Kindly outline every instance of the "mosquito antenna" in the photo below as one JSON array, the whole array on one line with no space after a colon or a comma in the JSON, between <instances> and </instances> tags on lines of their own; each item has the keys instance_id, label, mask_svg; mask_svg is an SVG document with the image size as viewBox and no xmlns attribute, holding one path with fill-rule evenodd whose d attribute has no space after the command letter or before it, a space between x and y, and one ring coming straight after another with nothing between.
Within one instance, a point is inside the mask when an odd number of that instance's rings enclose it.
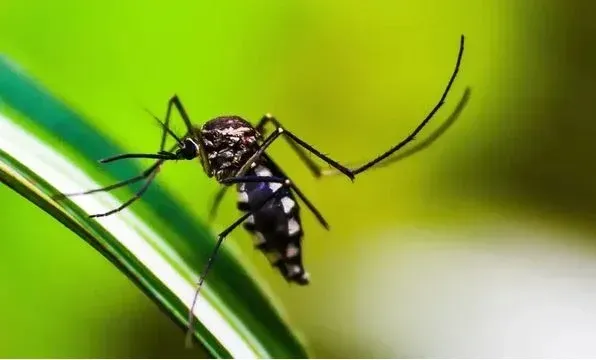
<instances>
[{"instance_id":1,"label":"mosquito antenna","mask_svg":"<svg viewBox=\"0 0 596 360\"><path fill-rule=\"evenodd\" d=\"M144 109L149 115L153 117L163 130L176 140L180 147L184 147L184 145L181 139L163 122L154 114L149 110L149 109L145 108Z\"/></svg>"}]
</instances>

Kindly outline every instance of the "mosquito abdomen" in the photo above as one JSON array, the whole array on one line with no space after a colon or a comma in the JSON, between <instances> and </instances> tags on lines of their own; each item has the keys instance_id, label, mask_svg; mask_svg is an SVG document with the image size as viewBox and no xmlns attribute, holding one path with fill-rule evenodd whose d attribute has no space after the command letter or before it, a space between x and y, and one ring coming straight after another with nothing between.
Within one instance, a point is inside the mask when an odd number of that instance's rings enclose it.
<instances>
[{"instance_id":1,"label":"mosquito abdomen","mask_svg":"<svg viewBox=\"0 0 596 360\"><path fill-rule=\"evenodd\" d=\"M302 262L302 248L301 244L303 233L298 204L290 191L282 189L277 197L269 201L245 221L244 227L253 237L256 248L265 254L271 265L277 268L287 281L303 285L308 284L309 279ZM279 183L258 182L254 183L239 184L237 188L238 194L238 209L245 212L253 210L261 204L263 200L281 187ZM277 174L264 162L249 171L247 175L262 176L278 176L283 174Z\"/></svg>"}]
</instances>

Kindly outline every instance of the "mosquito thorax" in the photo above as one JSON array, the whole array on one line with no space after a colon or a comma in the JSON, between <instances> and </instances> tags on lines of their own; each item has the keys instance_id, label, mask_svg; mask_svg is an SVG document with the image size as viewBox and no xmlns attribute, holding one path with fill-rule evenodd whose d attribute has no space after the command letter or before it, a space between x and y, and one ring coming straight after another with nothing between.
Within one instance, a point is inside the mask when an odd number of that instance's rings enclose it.
<instances>
[{"instance_id":1,"label":"mosquito thorax","mask_svg":"<svg viewBox=\"0 0 596 360\"><path fill-rule=\"evenodd\" d=\"M250 123L243 119L237 116L222 116L213 119L204 124L200 131L203 139L205 152L213 175L219 180L232 176L259 148L258 142L260 135Z\"/></svg>"}]
</instances>

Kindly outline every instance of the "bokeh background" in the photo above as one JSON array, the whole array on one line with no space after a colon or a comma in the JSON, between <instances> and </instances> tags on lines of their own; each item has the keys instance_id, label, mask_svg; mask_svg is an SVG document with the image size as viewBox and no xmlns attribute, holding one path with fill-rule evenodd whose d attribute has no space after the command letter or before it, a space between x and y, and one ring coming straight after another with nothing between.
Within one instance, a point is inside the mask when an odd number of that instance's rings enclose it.
<instances>
[{"instance_id":1,"label":"bokeh background","mask_svg":"<svg viewBox=\"0 0 596 360\"><path fill-rule=\"evenodd\" d=\"M452 112L467 86L472 86L471 100L455 124L428 150L392 166L361 175L354 184L341 177L314 180L283 142L270 151L325 214L333 229L327 233L304 214L306 265L313 279L308 288L289 287L269 266L242 231L235 234L233 243L280 297L291 318L319 356L334 357L567 357L596 356L596 175L593 158L596 153L596 66L594 4L578 1L499 0L483 1L232 1L216 3L183 0L161 1L1 0L0 5L0 50L91 121L98 130L130 151L155 151L160 131L142 110L144 106L161 115L169 96L177 92L198 124L219 114L237 114L256 121L264 112L274 113L294 132L342 162L365 161L400 140L421 120L438 99L453 68L460 34L467 35L467 47L460 75L447 102L430 128L436 128ZM182 345L183 333L123 275L94 250L54 220L5 187L0 187L0 255L0 357L204 357L200 350L188 351ZM163 170L158 179L199 217L205 217L217 186L203 175L199 166L181 163ZM233 196L228 196L216 224L220 229L237 216Z\"/></svg>"}]
</instances>

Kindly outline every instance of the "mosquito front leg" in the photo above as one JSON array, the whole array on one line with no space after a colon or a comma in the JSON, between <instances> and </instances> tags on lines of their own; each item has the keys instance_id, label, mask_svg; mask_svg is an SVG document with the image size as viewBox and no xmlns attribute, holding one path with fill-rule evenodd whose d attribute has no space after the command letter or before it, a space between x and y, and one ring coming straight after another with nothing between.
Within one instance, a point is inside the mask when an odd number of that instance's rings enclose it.
<instances>
[{"instance_id":1,"label":"mosquito front leg","mask_svg":"<svg viewBox=\"0 0 596 360\"><path fill-rule=\"evenodd\" d=\"M197 139L197 144L199 148L199 155L201 159L207 159L204 147L204 140L200 131L196 130L193 126L189 116L187 112L182 103L177 95L173 95L168 102L166 113L166 123L168 122L172 112L172 108L175 107L182 119L187 129L187 136L191 136ZM204 161L202 163L207 173L211 173L209 161ZM162 146L165 142L165 133L162 137Z\"/></svg>"},{"instance_id":2,"label":"mosquito front leg","mask_svg":"<svg viewBox=\"0 0 596 360\"><path fill-rule=\"evenodd\" d=\"M146 179L160 166L163 161L158 161L150 167L145 170L142 174L126 180L104 187L96 189L80 192L61 194L55 195L53 199L58 200L70 197L91 194L99 192L109 191L130 184Z\"/></svg>"},{"instance_id":3,"label":"mosquito front leg","mask_svg":"<svg viewBox=\"0 0 596 360\"><path fill-rule=\"evenodd\" d=\"M155 177L159 169L165 160L177 159L173 151L183 146L181 139L175 135L169 127L170 117L166 115L166 121L162 122L155 116L147 110L152 117L162 126L162 138L160 144L159 151L154 154L149 153L143 154L132 153L126 154L121 154L100 160L101 163L106 163L131 158L159 159L154 164L142 172L142 174L105 187L81 192L65 194L59 194L53 197L57 200L67 197L83 195L106 191L110 191L118 188L144 180L145 182L141 188L132 198L128 200L119 207L107 213L90 215L93 217L97 217L110 215L123 209L130 205L139 198L147 189ZM176 140L177 144L168 151L164 151L165 139L168 134ZM171 105L168 105L168 115L170 110Z\"/></svg>"},{"instance_id":4,"label":"mosquito front leg","mask_svg":"<svg viewBox=\"0 0 596 360\"><path fill-rule=\"evenodd\" d=\"M131 205L134 202L141 198L141 197L147 190L157 174L158 169L152 172L143 185L134 195L133 197L128 200L118 207L114 209L104 213L94 214L89 216L90 218L103 217L116 213Z\"/></svg>"}]
</instances>

